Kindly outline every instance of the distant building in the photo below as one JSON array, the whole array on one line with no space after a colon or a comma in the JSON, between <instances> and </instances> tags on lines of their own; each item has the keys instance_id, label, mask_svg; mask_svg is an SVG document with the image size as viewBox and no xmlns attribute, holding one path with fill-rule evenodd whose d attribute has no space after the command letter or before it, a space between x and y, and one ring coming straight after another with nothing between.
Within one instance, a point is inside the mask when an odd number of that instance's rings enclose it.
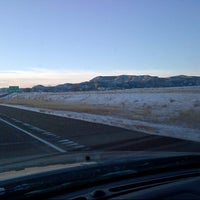
<instances>
[{"instance_id":1,"label":"distant building","mask_svg":"<svg viewBox=\"0 0 200 200\"><path fill-rule=\"evenodd\" d=\"M19 86L9 86L8 91L9 93L13 93L21 91L19 89Z\"/></svg>"}]
</instances>

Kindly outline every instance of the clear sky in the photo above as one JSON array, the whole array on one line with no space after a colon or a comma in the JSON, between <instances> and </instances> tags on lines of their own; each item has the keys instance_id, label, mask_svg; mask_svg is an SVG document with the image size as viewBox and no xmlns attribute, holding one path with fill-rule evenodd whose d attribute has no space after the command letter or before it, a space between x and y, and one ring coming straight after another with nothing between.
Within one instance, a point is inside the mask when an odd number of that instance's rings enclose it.
<instances>
[{"instance_id":1,"label":"clear sky","mask_svg":"<svg viewBox=\"0 0 200 200\"><path fill-rule=\"evenodd\" d=\"M200 0L0 0L0 87L6 87L10 85L19 85L22 87L28 87L39 84L48 85L55 85L60 83L73 82L81 82L92 78L99 75L108 75L131 74L139 75L144 74L155 75L164 77L182 74L187 75L200 75Z\"/></svg>"}]
</instances>

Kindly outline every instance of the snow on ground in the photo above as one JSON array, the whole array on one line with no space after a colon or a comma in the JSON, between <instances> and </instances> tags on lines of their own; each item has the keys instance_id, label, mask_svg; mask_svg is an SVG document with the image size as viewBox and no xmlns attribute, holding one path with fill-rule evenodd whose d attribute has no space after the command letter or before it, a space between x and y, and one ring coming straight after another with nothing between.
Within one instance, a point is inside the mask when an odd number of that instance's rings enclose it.
<instances>
[{"instance_id":1,"label":"snow on ground","mask_svg":"<svg viewBox=\"0 0 200 200\"><path fill-rule=\"evenodd\" d=\"M200 130L175 126L166 125L162 124L158 124L147 122L136 120L131 120L114 117L109 116L97 115L93 114L81 113L66 111L59 111L48 109L35 108L26 106L16 105L0 104L1 105L18 108L20 109L43 113L53 115L70 118L82 120L92 122L104 124L118 127L125 128L130 130L141 131L149 134L167 136L177 138L200 142Z\"/></svg>"},{"instance_id":2,"label":"snow on ground","mask_svg":"<svg viewBox=\"0 0 200 200\"><path fill-rule=\"evenodd\" d=\"M26 103L23 105L9 105L19 108L39 112L88 121L116 126L132 130L142 131L151 134L161 135L190 140L200 142L200 87L185 87L183 88L169 88L147 89L138 89L117 91L89 92L50 93L26 93L12 94L4 98L4 104L10 100L15 100L15 102L22 100ZM53 102L60 105L72 106L73 112L65 109L47 108L42 108L41 103L39 108L35 107L25 106L24 105L30 105L27 103L31 101L48 103ZM101 113L101 109L105 107L106 109L115 107L113 112L112 108L107 115ZM78 108L85 105L90 106L86 113Z\"/></svg>"},{"instance_id":3,"label":"snow on ground","mask_svg":"<svg viewBox=\"0 0 200 200\"><path fill-rule=\"evenodd\" d=\"M159 123L164 122L168 124L172 124L175 122L181 124L181 126L194 128L196 127L200 130L200 124L194 119L200 116L200 87L176 88L141 89L117 91L92 92L48 93L28 93L12 94L4 98L8 100L12 99L17 101L22 100L26 101L25 104L26 106L28 101L40 102L40 107L43 100L43 104L47 104L50 102L55 102L59 104L59 108L65 105L66 110L74 111L79 112L86 112L96 114L108 114L114 116L130 119L148 121ZM193 113L196 115L193 120L191 115L189 120L186 118ZM102 112L106 107L107 113ZM82 109L84 105L86 108Z\"/></svg>"}]
</instances>

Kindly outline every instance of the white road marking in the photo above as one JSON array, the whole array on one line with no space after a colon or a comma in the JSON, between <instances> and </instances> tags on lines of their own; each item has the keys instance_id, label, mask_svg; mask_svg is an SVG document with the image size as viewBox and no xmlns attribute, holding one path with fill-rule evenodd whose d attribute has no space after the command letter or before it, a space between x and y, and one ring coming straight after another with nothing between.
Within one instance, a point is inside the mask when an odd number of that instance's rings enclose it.
<instances>
[{"instance_id":1,"label":"white road marking","mask_svg":"<svg viewBox=\"0 0 200 200\"><path fill-rule=\"evenodd\" d=\"M48 132L43 132L41 133L47 135L52 136L57 136L55 134Z\"/></svg>"},{"instance_id":2,"label":"white road marking","mask_svg":"<svg viewBox=\"0 0 200 200\"><path fill-rule=\"evenodd\" d=\"M32 137L37 140L49 146L58 151L62 153L67 152L67 151L61 148L56 146L49 142L37 136L36 136L33 134L27 131L22 129L22 128L17 127L16 125L12 124L9 122L1 118L0 119L1 121L21 131Z\"/></svg>"},{"instance_id":3,"label":"white road marking","mask_svg":"<svg viewBox=\"0 0 200 200\"><path fill-rule=\"evenodd\" d=\"M85 146L77 143L78 142L74 142L68 139L65 139L58 141L63 144L64 145L65 145L70 148L77 149L81 148L85 148Z\"/></svg>"},{"instance_id":4,"label":"white road marking","mask_svg":"<svg viewBox=\"0 0 200 200\"><path fill-rule=\"evenodd\" d=\"M32 128L33 130L42 131L43 131L43 130L37 127L33 127L33 126L28 124L28 126ZM23 124L24 124L24 123L23 122Z\"/></svg>"},{"instance_id":5,"label":"white road marking","mask_svg":"<svg viewBox=\"0 0 200 200\"><path fill-rule=\"evenodd\" d=\"M63 144L74 144L76 142L71 141L64 141L59 143ZM77 144L78 143L76 143L76 144Z\"/></svg>"},{"instance_id":6,"label":"white road marking","mask_svg":"<svg viewBox=\"0 0 200 200\"><path fill-rule=\"evenodd\" d=\"M64 143L65 145L72 146L77 146L79 144L75 143L69 143L71 144Z\"/></svg>"},{"instance_id":7,"label":"white road marking","mask_svg":"<svg viewBox=\"0 0 200 200\"><path fill-rule=\"evenodd\" d=\"M68 143L69 144L74 143L76 142L70 141L64 141L60 143Z\"/></svg>"},{"instance_id":8,"label":"white road marking","mask_svg":"<svg viewBox=\"0 0 200 200\"><path fill-rule=\"evenodd\" d=\"M83 145L79 145L74 147L76 149L81 148L85 148L85 146Z\"/></svg>"},{"instance_id":9,"label":"white road marking","mask_svg":"<svg viewBox=\"0 0 200 200\"><path fill-rule=\"evenodd\" d=\"M65 141L67 142L60 142L58 143L65 144L69 144L69 142Z\"/></svg>"},{"instance_id":10,"label":"white road marking","mask_svg":"<svg viewBox=\"0 0 200 200\"><path fill-rule=\"evenodd\" d=\"M59 141L60 142L65 142L66 140L66 142L71 140L67 139L64 139Z\"/></svg>"}]
</instances>

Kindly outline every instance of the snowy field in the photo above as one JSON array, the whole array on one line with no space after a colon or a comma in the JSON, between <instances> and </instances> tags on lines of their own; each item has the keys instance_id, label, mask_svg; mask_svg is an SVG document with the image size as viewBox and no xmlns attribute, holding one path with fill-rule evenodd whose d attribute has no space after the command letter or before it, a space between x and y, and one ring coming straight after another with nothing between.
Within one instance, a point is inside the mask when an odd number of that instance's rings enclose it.
<instances>
[{"instance_id":1,"label":"snowy field","mask_svg":"<svg viewBox=\"0 0 200 200\"><path fill-rule=\"evenodd\" d=\"M133 130L137 130L152 134L163 135L196 141L200 141L200 87L185 87L181 88L169 88L147 89L138 89L115 91L82 92L54 93L21 93L9 95L0 99L0 103L22 108L23 109L33 110L37 112L42 112L48 114L52 114L60 116L69 117L93 122L107 124L121 127Z\"/></svg>"}]
</instances>

